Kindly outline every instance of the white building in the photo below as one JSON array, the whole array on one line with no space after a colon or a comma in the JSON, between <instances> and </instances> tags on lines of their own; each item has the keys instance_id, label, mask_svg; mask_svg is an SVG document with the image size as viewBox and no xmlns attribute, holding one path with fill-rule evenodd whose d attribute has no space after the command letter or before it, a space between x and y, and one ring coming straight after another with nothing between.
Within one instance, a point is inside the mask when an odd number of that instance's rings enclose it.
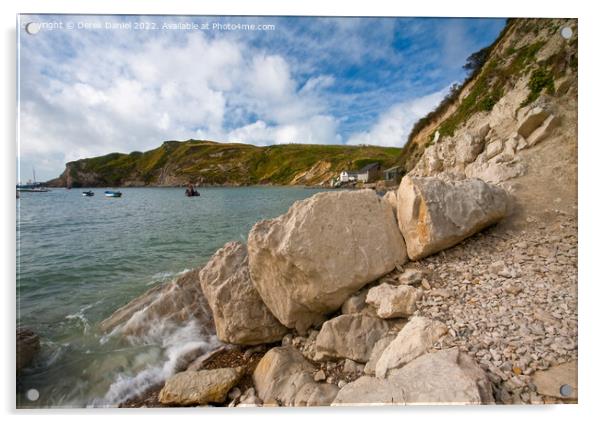
<instances>
[{"instance_id":1,"label":"white building","mask_svg":"<svg viewBox=\"0 0 602 423\"><path fill-rule=\"evenodd\" d=\"M358 174L355 172L346 171L342 171L339 177L340 182L353 182L358 180Z\"/></svg>"}]
</instances>

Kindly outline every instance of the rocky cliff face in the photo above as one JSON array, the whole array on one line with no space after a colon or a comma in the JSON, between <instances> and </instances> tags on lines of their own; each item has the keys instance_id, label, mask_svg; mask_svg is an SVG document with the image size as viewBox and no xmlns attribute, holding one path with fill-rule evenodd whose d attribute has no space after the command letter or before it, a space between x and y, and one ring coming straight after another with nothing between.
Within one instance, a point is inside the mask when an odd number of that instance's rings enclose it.
<instances>
[{"instance_id":1,"label":"rocky cliff face","mask_svg":"<svg viewBox=\"0 0 602 423\"><path fill-rule=\"evenodd\" d=\"M575 137L577 74L577 21L570 19L513 19L490 49L486 60L480 69L457 91L452 101L447 101L418 124L402 154L405 168L409 171L415 168L414 174L425 176L440 173L480 177L492 182L501 182L525 173L525 162L515 159L516 152L533 146L547 137L563 135ZM544 110L536 114L544 119L533 118L527 126L521 127L527 114L538 107ZM573 34L565 39L561 34L562 28L571 28ZM538 133L528 140L529 134L540 127Z\"/></svg>"}]
</instances>

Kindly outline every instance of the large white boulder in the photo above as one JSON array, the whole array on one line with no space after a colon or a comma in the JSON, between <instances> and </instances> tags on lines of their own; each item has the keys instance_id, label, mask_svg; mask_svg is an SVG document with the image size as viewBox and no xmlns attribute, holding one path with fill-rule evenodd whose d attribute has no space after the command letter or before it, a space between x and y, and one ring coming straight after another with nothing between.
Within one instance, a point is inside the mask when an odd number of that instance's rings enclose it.
<instances>
[{"instance_id":1,"label":"large white boulder","mask_svg":"<svg viewBox=\"0 0 602 423\"><path fill-rule=\"evenodd\" d=\"M353 314L344 314L333 319L326 321L322 326L316 340L316 360L346 358L359 362L364 363L368 361L372 352L373 347L378 340L385 335L389 328L388 324L381 319L369 316L363 313L357 313Z\"/></svg>"},{"instance_id":2,"label":"large white boulder","mask_svg":"<svg viewBox=\"0 0 602 423\"><path fill-rule=\"evenodd\" d=\"M319 193L305 200L294 203L287 213L274 219L258 222L250 232L248 242L250 271L252 280L262 299L278 320L286 326L304 332L309 326L323 322L325 315L339 308L348 297L366 284L393 270L397 266L407 261L405 245L396 223L392 208L371 190Z\"/></svg>"},{"instance_id":3,"label":"large white boulder","mask_svg":"<svg viewBox=\"0 0 602 423\"><path fill-rule=\"evenodd\" d=\"M503 189L486 183L478 179L469 179L457 181L447 181L434 177L415 177L405 176L401 182L398 192L398 201L397 214L399 226L405 240L410 259L417 260L456 244L473 234L505 217L509 207L508 195Z\"/></svg>"},{"instance_id":4,"label":"large white boulder","mask_svg":"<svg viewBox=\"0 0 602 423\"><path fill-rule=\"evenodd\" d=\"M330 404L338 392L338 387L332 384L315 382L313 374L316 369L310 362L306 360L300 352L291 346L273 348L267 352L258 364L253 374L253 382L257 392L257 396L267 405L300 406L325 406Z\"/></svg>"},{"instance_id":5,"label":"large white boulder","mask_svg":"<svg viewBox=\"0 0 602 423\"><path fill-rule=\"evenodd\" d=\"M280 340L287 330L272 314L263 302L252 283L249 275L247 249L245 245L238 242L229 242L216 252L207 264L199 273L199 277L203 291L212 310L218 337L222 342L251 345L272 342Z\"/></svg>"},{"instance_id":6,"label":"large white boulder","mask_svg":"<svg viewBox=\"0 0 602 423\"><path fill-rule=\"evenodd\" d=\"M417 316L410 320L408 324L399 332L397 336L384 350L377 362L375 368L376 376L380 378L386 377L388 371L401 367L428 351L441 337L447 333L447 327L443 323L423 317Z\"/></svg>"},{"instance_id":7,"label":"large white boulder","mask_svg":"<svg viewBox=\"0 0 602 423\"><path fill-rule=\"evenodd\" d=\"M460 352L457 348L453 348L424 355L412 361L402 368L395 370L385 379L367 376L362 377L344 386L339 392L331 405L354 405L363 406L370 405L405 404L444 405L448 404L461 405L494 404L491 385L484 371L467 355Z\"/></svg>"}]
</instances>

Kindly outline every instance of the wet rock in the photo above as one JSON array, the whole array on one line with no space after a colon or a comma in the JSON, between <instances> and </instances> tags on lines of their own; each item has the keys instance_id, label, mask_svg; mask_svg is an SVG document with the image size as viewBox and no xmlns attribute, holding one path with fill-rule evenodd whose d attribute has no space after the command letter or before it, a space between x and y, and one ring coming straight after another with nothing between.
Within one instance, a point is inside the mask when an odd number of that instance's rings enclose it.
<instances>
[{"instance_id":1,"label":"wet rock","mask_svg":"<svg viewBox=\"0 0 602 423\"><path fill-rule=\"evenodd\" d=\"M251 345L273 342L281 339L288 329L280 324L264 304L252 283L249 276L247 250L246 246L238 242L229 242L216 252L206 265L199 273L199 277L203 291L212 310L218 337L221 341L229 343Z\"/></svg>"},{"instance_id":2,"label":"wet rock","mask_svg":"<svg viewBox=\"0 0 602 423\"><path fill-rule=\"evenodd\" d=\"M26 328L18 328L16 331L16 370L18 371L30 365L35 356L40 352L40 340L38 335L31 330Z\"/></svg>"},{"instance_id":3,"label":"wet rock","mask_svg":"<svg viewBox=\"0 0 602 423\"><path fill-rule=\"evenodd\" d=\"M211 310L202 290L199 278L199 268L186 273L171 281L153 288L117 310L109 317L100 323L100 329L105 332L117 334L124 336L139 336L155 331L158 325L167 326L180 326L189 322L194 322L199 329L199 336L210 338L215 334L215 327Z\"/></svg>"},{"instance_id":4,"label":"wet rock","mask_svg":"<svg viewBox=\"0 0 602 423\"><path fill-rule=\"evenodd\" d=\"M310 325L322 323L326 314L339 308L348 297L366 284L393 270L407 260L404 241L396 226L395 218L390 206L371 190L319 193L305 200L296 202L287 213L277 218L258 222L250 232L248 245L251 277L261 297L278 320L286 326L304 332ZM341 246L357 246L357 248L346 248Z\"/></svg>"}]
</instances>

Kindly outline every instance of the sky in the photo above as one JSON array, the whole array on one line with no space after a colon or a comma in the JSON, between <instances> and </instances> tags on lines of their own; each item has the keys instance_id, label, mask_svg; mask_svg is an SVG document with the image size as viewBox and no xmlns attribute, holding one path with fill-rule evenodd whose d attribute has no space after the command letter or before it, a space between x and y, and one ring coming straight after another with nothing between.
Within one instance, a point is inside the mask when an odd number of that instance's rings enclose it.
<instances>
[{"instance_id":1,"label":"sky","mask_svg":"<svg viewBox=\"0 0 602 423\"><path fill-rule=\"evenodd\" d=\"M258 145L294 143L403 146L414 123L437 106L452 84L464 80L467 72L461 68L470 54L492 43L504 27L505 19L260 17L21 15L18 42L19 181L31 180L33 167L39 182L59 176L68 161L116 152L147 151L167 140L206 139L223 142L240 142ZM262 26L260 30L252 30L249 25Z\"/></svg>"}]
</instances>

